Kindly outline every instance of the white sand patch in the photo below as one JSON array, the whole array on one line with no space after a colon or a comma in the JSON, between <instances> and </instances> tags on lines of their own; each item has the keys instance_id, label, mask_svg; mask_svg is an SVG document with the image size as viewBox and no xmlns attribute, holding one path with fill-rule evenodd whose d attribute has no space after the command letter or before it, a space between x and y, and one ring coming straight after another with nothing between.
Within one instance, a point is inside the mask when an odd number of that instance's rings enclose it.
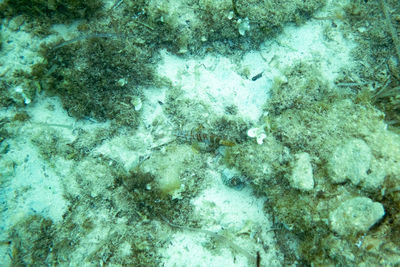
<instances>
[{"instance_id":1,"label":"white sand patch","mask_svg":"<svg viewBox=\"0 0 400 267\"><path fill-rule=\"evenodd\" d=\"M263 210L265 198L256 198L250 188L246 187L240 191L228 187L223 184L219 173L214 171L210 171L209 176L210 187L206 189L196 198L191 201L195 208L195 213L203 225L201 229L213 232L224 237L224 239L212 245L213 235L204 233L200 231L193 231L186 229L177 229L177 233L173 235L169 245L163 253L165 260L164 262L165 266L252 266L253 262L256 257L258 251L264 264L268 263L268 266L278 266L282 260L275 248L275 241L271 230L272 224L268 216ZM266 253L262 247L267 245L271 248ZM240 250L235 249L235 246L239 246Z\"/></svg>"},{"instance_id":2,"label":"white sand patch","mask_svg":"<svg viewBox=\"0 0 400 267\"><path fill-rule=\"evenodd\" d=\"M56 222L61 220L66 207L66 203L62 196L63 191L58 174L41 159L35 147L28 142L19 142L19 146L15 142L7 156L7 160L11 160L15 165L14 171L12 177L8 177L10 183L6 190L3 191L2 201L4 201L5 209L1 215L6 227L15 223L20 219L27 215L39 214L49 218ZM70 168L69 164L64 164L59 168Z\"/></svg>"},{"instance_id":3,"label":"white sand patch","mask_svg":"<svg viewBox=\"0 0 400 267\"><path fill-rule=\"evenodd\" d=\"M71 119L66 116L65 111L59 109L49 114L48 106L52 104L54 99L48 98L43 100L37 105L32 104L32 109L28 111L32 116L31 120L19 129L19 135L7 140L9 147L9 151L0 161L3 168L2 177L2 181L6 186L1 197L4 207L4 211L1 215L3 220L2 226L6 228L15 223L21 218L30 214L39 214L50 218L54 221L60 221L65 210L66 204L62 196L63 190L57 170L70 169L70 165L64 161L57 161L57 169L50 166L40 155L37 146L31 143L31 137L46 128L53 127L65 133L65 136L70 136L72 131ZM12 111L1 110L2 116L12 115ZM52 122L54 126L47 124ZM57 105L61 105L58 101Z\"/></svg>"},{"instance_id":4,"label":"white sand patch","mask_svg":"<svg viewBox=\"0 0 400 267\"><path fill-rule=\"evenodd\" d=\"M224 108L233 105L237 106L240 115L250 120L255 121L261 116L262 112L260 108L266 100L268 96L268 90L272 84L270 80L261 79L257 82L237 74L238 65L228 58L223 56L208 55L203 59L188 59L175 56L163 51L162 54L163 60L159 67L159 74L170 79L174 86L177 86L184 90L186 98L203 101L211 106L215 115L220 116L224 114ZM250 64L243 62L244 66Z\"/></svg>"},{"instance_id":5,"label":"white sand patch","mask_svg":"<svg viewBox=\"0 0 400 267\"><path fill-rule=\"evenodd\" d=\"M165 51L160 52L163 59L158 69L159 74L170 79L173 85L181 88L185 93L185 97L203 101L211 106L214 113L218 116L224 114L224 106L237 105L240 115L254 122L262 115L262 107L268 97L268 92L276 78L281 78L284 69L298 62L305 62L318 65L325 79L332 84L342 68L351 66L351 59L350 52L354 46L352 41L344 38L340 32L331 27L330 21L312 20L301 27L293 26L287 26L282 34L275 39L268 40L262 44L259 51L251 51L246 54L239 63L235 63L233 59L218 55L208 55L202 59L177 57Z\"/></svg>"},{"instance_id":6,"label":"white sand patch","mask_svg":"<svg viewBox=\"0 0 400 267\"><path fill-rule=\"evenodd\" d=\"M5 21L0 25L1 37L3 41L0 51L0 76L11 76L14 71L19 70L23 70L29 72L31 67L35 64L43 62L43 59L39 53L41 43L47 43L56 39L55 34L45 38L41 38L25 31L24 32L25 20L24 16L17 16L9 21Z\"/></svg>"},{"instance_id":7,"label":"white sand patch","mask_svg":"<svg viewBox=\"0 0 400 267\"><path fill-rule=\"evenodd\" d=\"M76 137L74 130L76 126L84 127L87 130L106 125L107 124L94 124L85 120L77 122L74 118L69 117L57 97L46 97L40 96L35 103L31 104L27 110L30 117L29 121L21 124L18 130L18 135L6 140L9 146L8 153L0 159L0 164L2 168L1 174L2 182L5 186L1 196L5 211L1 213L3 221L2 226L6 228L15 223L21 218L27 215L34 214L38 214L50 218L56 222L61 220L66 207L66 203L63 197L63 190L61 181L72 165L69 161L58 158L57 160L58 155L54 155L55 166L49 166L49 163L40 155L37 144L32 144L31 138L40 135L44 135L49 138L55 133L59 134L65 139L73 141ZM5 109L0 111L1 117L12 117L14 112L12 109ZM39 144L44 147L49 144Z\"/></svg>"},{"instance_id":8,"label":"white sand patch","mask_svg":"<svg viewBox=\"0 0 400 267\"><path fill-rule=\"evenodd\" d=\"M280 71L296 62L306 62L312 64L316 64L320 67L322 75L332 84L333 81L337 76L342 67L350 68L352 64L352 59L350 53L355 45L351 40L345 39L340 31L332 26L331 20L311 20L301 27L295 26L287 26L282 34L275 39L267 41L260 47L262 58L266 60L265 69L265 75L271 78L279 76Z\"/></svg>"}]
</instances>

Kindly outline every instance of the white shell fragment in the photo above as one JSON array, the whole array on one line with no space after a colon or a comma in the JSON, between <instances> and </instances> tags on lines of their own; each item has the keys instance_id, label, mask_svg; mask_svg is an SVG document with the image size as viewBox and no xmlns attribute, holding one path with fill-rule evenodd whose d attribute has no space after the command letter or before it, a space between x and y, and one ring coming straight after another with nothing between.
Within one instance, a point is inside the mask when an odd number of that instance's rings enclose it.
<instances>
[{"instance_id":1,"label":"white shell fragment","mask_svg":"<svg viewBox=\"0 0 400 267\"><path fill-rule=\"evenodd\" d=\"M240 35L244 36L246 33L246 32L250 30L250 28L249 19L247 18L243 19L239 19L238 22L238 30Z\"/></svg>"},{"instance_id":2,"label":"white shell fragment","mask_svg":"<svg viewBox=\"0 0 400 267\"><path fill-rule=\"evenodd\" d=\"M257 133L259 129L257 128L252 128L247 131L247 135L252 138L256 137L257 135Z\"/></svg>"},{"instance_id":3,"label":"white shell fragment","mask_svg":"<svg viewBox=\"0 0 400 267\"><path fill-rule=\"evenodd\" d=\"M24 99L24 103L27 105L31 103L31 99L24 93L24 89L20 86L18 86L14 89L16 93L21 95Z\"/></svg>"},{"instance_id":4,"label":"white shell fragment","mask_svg":"<svg viewBox=\"0 0 400 267\"><path fill-rule=\"evenodd\" d=\"M257 135L256 141L257 139L257 143L261 145L262 144L264 139L267 137L265 133L261 133L258 137Z\"/></svg>"},{"instance_id":5,"label":"white shell fragment","mask_svg":"<svg viewBox=\"0 0 400 267\"><path fill-rule=\"evenodd\" d=\"M135 111L139 111L142 107L142 102L140 98L141 97L136 96L132 98L131 103L134 107Z\"/></svg>"},{"instance_id":6,"label":"white shell fragment","mask_svg":"<svg viewBox=\"0 0 400 267\"><path fill-rule=\"evenodd\" d=\"M261 127L259 128L252 128L247 131L247 135L252 138L256 138L257 143L261 145L262 144L264 139L267 137L263 128Z\"/></svg>"}]
</instances>

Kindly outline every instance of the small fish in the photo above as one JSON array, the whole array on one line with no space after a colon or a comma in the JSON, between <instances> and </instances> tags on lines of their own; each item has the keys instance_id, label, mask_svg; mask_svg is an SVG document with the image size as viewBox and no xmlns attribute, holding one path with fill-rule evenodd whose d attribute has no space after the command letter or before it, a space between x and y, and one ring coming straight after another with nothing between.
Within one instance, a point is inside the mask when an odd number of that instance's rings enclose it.
<instances>
[{"instance_id":1,"label":"small fish","mask_svg":"<svg viewBox=\"0 0 400 267\"><path fill-rule=\"evenodd\" d=\"M251 80L254 81L255 81L262 77L264 71L263 71L258 74L254 76L253 76Z\"/></svg>"},{"instance_id":2,"label":"small fish","mask_svg":"<svg viewBox=\"0 0 400 267\"><path fill-rule=\"evenodd\" d=\"M235 142L230 141L217 136L213 134L210 134L199 131L197 129L193 129L189 131L180 131L175 134L176 136L181 138L189 142L201 142L206 144L210 146L221 146L219 145L226 146L234 146Z\"/></svg>"}]
</instances>

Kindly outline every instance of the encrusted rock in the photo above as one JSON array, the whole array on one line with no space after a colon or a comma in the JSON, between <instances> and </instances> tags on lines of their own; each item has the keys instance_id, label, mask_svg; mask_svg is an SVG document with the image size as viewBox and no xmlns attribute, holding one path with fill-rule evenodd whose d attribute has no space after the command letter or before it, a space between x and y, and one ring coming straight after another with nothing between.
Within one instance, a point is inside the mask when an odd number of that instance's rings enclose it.
<instances>
[{"instance_id":1,"label":"encrusted rock","mask_svg":"<svg viewBox=\"0 0 400 267\"><path fill-rule=\"evenodd\" d=\"M313 189L314 187L314 183L312 167L310 160L310 157L308 153L300 153L295 156L296 160L293 167L291 176L290 177L290 183L292 187L305 191L308 191Z\"/></svg>"},{"instance_id":2,"label":"encrusted rock","mask_svg":"<svg viewBox=\"0 0 400 267\"><path fill-rule=\"evenodd\" d=\"M348 178L353 184L357 184L367 176L367 172L370 166L372 156L371 151L367 144L362 140L358 139L354 139L342 146L337 148L333 154L329 162L328 166L330 173L331 178L335 183L339 183L343 182Z\"/></svg>"},{"instance_id":3,"label":"encrusted rock","mask_svg":"<svg viewBox=\"0 0 400 267\"><path fill-rule=\"evenodd\" d=\"M379 165L373 156L370 148L362 139L354 139L343 145L337 148L334 152L328 163L328 169L330 177L334 183L341 183L350 180L352 184L361 186L367 189L372 189L379 188L382 184L384 180L385 174L383 170Z\"/></svg>"},{"instance_id":4,"label":"encrusted rock","mask_svg":"<svg viewBox=\"0 0 400 267\"><path fill-rule=\"evenodd\" d=\"M340 206L330 213L330 226L332 230L343 236L348 235L356 234L360 232L365 232L378 221L382 218L385 213L382 203L374 202L370 199L366 197L356 197L343 202Z\"/></svg>"}]
</instances>

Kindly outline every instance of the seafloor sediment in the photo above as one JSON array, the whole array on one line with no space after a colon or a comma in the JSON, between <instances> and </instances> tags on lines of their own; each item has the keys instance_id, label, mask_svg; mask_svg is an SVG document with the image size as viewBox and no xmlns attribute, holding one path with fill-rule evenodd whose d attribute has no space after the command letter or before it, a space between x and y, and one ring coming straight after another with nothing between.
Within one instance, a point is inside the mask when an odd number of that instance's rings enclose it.
<instances>
[{"instance_id":1,"label":"seafloor sediment","mask_svg":"<svg viewBox=\"0 0 400 267\"><path fill-rule=\"evenodd\" d=\"M0 4L0 195L1 204L0 262L8 266L32 265L197 266L371 266L400 264L400 48L398 33L400 29L400 2L393 0L368 1L186 0L89 0L84 2L72 0L2 0Z\"/></svg>"}]
</instances>

